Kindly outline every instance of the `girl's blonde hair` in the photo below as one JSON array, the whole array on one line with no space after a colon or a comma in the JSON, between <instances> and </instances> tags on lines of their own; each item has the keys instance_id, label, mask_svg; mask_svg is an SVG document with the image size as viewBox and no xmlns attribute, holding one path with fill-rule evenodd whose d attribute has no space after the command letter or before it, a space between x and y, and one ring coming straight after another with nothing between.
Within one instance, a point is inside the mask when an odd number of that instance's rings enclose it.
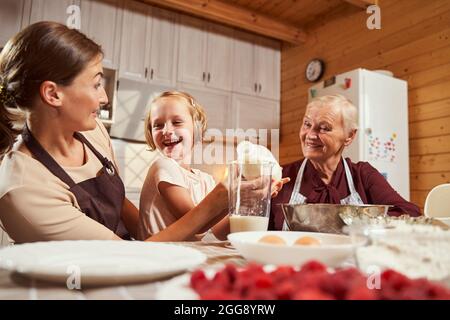
<instances>
[{"instance_id":1,"label":"girl's blonde hair","mask_svg":"<svg viewBox=\"0 0 450 320\"><path fill-rule=\"evenodd\" d=\"M202 139L207 128L207 122L206 115L202 106L196 101L194 97L189 94L185 92L177 91L167 91L160 94L153 99L151 103L145 119L144 130L147 143L152 151L156 149L156 145L153 139L152 132L152 126L151 111L158 101L164 98L173 98L178 99L186 103L193 120L194 128L194 142Z\"/></svg>"}]
</instances>

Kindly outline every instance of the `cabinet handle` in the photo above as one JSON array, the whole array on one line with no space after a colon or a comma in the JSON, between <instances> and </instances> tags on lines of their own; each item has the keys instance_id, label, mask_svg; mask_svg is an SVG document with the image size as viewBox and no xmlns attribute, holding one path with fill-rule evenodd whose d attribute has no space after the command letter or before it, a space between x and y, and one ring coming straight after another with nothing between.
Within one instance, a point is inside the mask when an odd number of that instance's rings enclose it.
<instances>
[{"instance_id":1,"label":"cabinet handle","mask_svg":"<svg viewBox=\"0 0 450 320\"><path fill-rule=\"evenodd\" d=\"M145 78L147 78L148 73L148 69L146 66L145 71Z\"/></svg>"},{"instance_id":2,"label":"cabinet handle","mask_svg":"<svg viewBox=\"0 0 450 320\"><path fill-rule=\"evenodd\" d=\"M257 92L257 83L255 83L254 86L254 91Z\"/></svg>"},{"instance_id":3,"label":"cabinet handle","mask_svg":"<svg viewBox=\"0 0 450 320\"><path fill-rule=\"evenodd\" d=\"M117 80L116 85L116 90L119 90L119 86L120 82L121 81Z\"/></svg>"},{"instance_id":4,"label":"cabinet handle","mask_svg":"<svg viewBox=\"0 0 450 320\"><path fill-rule=\"evenodd\" d=\"M151 68L150 77L150 79L154 79L153 78L154 71L153 68Z\"/></svg>"},{"instance_id":5,"label":"cabinet handle","mask_svg":"<svg viewBox=\"0 0 450 320\"><path fill-rule=\"evenodd\" d=\"M210 82L210 73L208 72L207 82Z\"/></svg>"},{"instance_id":6,"label":"cabinet handle","mask_svg":"<svg viewBox=\"0 0 450 320\"><path fill-rule=\"evenodd\" d=\"M259 86L259 92L261 92L262 87L260 83Z\"/></svg>"},{"instance_id":7,"label":"cabinet handle","mask_svg":"<svg viewBox=\"0 0 450 320\"><path fill-rule=\"evenodd\" d=\"M205 81L206 74L207 73L203 72L202 77L202 81Z\"/></svg>"}]
</instances>

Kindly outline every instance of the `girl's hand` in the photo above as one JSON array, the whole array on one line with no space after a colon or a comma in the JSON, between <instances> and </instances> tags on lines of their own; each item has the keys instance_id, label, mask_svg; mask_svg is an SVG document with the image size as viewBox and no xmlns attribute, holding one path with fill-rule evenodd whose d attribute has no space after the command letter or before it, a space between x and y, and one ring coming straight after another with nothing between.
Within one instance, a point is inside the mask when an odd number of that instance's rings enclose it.
<instances>
[{"instance_id":1,"label":"girl's hand","mask_svg":"<svg viewBox=\"0 0 450 320\"><path fill-rule=\"evenodd\" d=\"M278 194L282 189L284 184L288 183L290 180L290 178L288 177L286 178L282 178L281 180L277 181L274 179L272 179L271 197L273 198L277 196Z\"/></svg>"}]
</instances>

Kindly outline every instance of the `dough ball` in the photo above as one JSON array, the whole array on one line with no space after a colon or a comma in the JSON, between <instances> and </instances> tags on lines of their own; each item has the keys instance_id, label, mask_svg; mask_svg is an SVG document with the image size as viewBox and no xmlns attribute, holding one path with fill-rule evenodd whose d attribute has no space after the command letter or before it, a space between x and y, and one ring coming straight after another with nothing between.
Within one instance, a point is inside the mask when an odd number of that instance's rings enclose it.
<instances>
[{"instance_id":1,"label":"dough ball","mask_svg":"<svg viewBox=\"0 0 450 320\"><path fill-rule=\"evenodd\" d=\"M299 238L294 242L294 245L305 245L309 246L316 245L320 245L320 241L317 239L313 237L308 236L304 236Z\"/></svg>"},{"instance_id":2,"label":"dough ball","mask_svg":"<svg viewBox=\"0 0 450 320\"><path fill-rule=\"evenodd\" d=\"M280 245L286 245L286 242L280 237L276 235L265 235L267 236L263 236L258 242L260 243L264 243Z\"/></svg>"}]
</instances>

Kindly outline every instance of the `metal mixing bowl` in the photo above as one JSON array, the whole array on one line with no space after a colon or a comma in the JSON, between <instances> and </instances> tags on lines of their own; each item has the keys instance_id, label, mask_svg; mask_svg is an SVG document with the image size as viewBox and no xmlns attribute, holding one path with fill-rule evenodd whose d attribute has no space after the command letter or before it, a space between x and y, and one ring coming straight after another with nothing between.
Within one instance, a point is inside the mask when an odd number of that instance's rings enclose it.
<instances>
[{"instance_id":1,"label":"metal mixing bowl","mask_svg":"<svg viewBox=\"0 0 450 320\"><path fill-rule=\"evenodd\" d=\"M295 205L287 204L280 204L287 224L290 230L295 231L306 231L341 234L343 226L352 224L353 220L360 219L364 217L371 218L385 217L390 206L388 205L350 205L328 204L299 204Z\"/></svg>"}]
</instances>

